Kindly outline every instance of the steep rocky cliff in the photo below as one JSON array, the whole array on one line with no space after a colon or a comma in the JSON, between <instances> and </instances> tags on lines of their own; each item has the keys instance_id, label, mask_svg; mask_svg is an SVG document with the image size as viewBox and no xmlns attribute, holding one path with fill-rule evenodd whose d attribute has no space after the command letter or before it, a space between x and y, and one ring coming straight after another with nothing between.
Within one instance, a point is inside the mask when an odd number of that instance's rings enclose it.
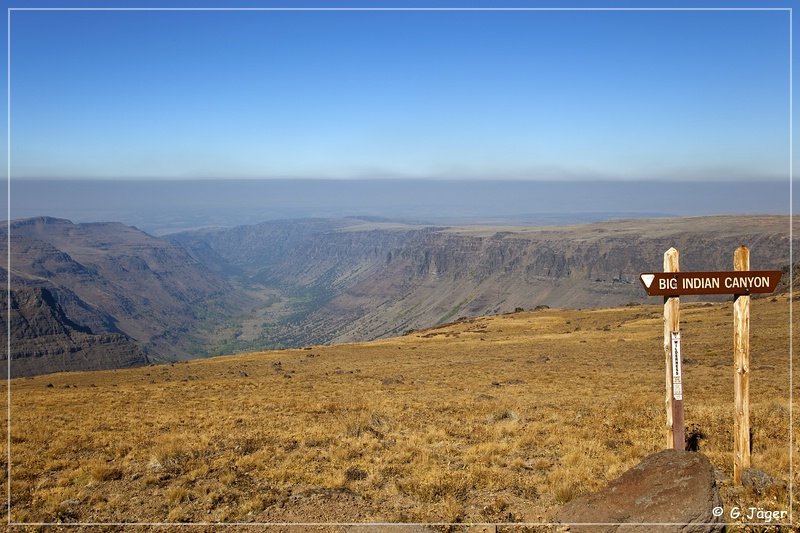
<instances>
[{"instance_id":1,"label":"steep rocky cliff","mask_svg":"<svg viewBox=\"0 0 800 533\"><path fill-rule=\"evenodd\" d=\"M189 358L193 347L207 343L205 328L211 320L223 320L239 309L244 298L223 279L192 258L183 248L119 223L74 224L66 220L41 217L11 222L11 265L12 313L11 356L16 368L32 374L41 371L118 367L146 361L142 353L157 360ZM0 246L6 247L6 231L3 227ZM0 312L5 321L6 307L4 303ZM43 325L44 329L28 326L32 324Z\"/></svg>"},{"instance_id":2,"label":"steep rocky cliff","mask_svg":"<svg viewBox=\"0 0 800 533\"><path fill-rule=\"evenodd\" d=\"M11 377L26 376L50 372L120 368L142 365L149 361L131 338L109 326L109 317L100 311L94 310L68 290L51 287L21 287L11 291L9 323L11 334L10 343L12 348ZM78 324L66 314L65 307L80 308L82 312L72 314L84 322ZM0 303L4 314L9 306L6 291L0 293ZM0 375L5 378L8 373L8 364L1 364ZM7 361L5 353L2 359Z\"/></svg>"},{"instance_id":3,"label":"steep rocky cliff","mask_svg":"<svg viewBox=\"0 0 800 533\"><path fill-rule=\"evenodd\" d=\"M395 334L467 316L500 313L543 305L566 307L598 307L648 301L637 280L640 272L661 270L663 252L673 245L680 250L682 270L730 270L733 250L743 242L751 248L753 269L779 269L789 264L789 230L787 217L707 217L696 218L619 221L559 228L452 228L418 227L352 219L275 222L229 229L181 233L169 237L202 261L212 256L216 270L235 272L253 282L280 290L289 304L258 316L255 337L267 330L271 341L289 345L360 340Z\"/></svg>"}]
</instances>

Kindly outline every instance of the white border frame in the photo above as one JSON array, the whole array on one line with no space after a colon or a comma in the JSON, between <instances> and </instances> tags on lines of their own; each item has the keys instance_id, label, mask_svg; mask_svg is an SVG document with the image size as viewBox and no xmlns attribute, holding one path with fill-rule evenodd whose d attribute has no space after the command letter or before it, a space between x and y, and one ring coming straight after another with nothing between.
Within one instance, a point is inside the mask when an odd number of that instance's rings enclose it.
<instances>
[{"instance_id":1,"label":"white border frame","mask_svg":"<svg viewBox=\"0 0 800 533\"><path fill-rule=\"evenodd\" d=\"M793 205L793 7L640 7L624 8L602 7L425 7L253 7L202 7L196 8L160 7L123 8L119 7L97 8L84 8L68 7L62 8L8 7L7 15L7 198L7 340L7 526L53 526L72 527L95 526L153 526L218 526L222 527L267 526L279 527L372 526L400 527L407 526L447 526L466 527L478 525L513 526L525 527L570 525L575 526L672 526L687 525L682 523L577 523L573 524L551 523L524 523L520 522L504 523L382 523L378 522L318 523L296 523L234 522L229 523L199 522L95 522L84 523L13 522L11 503L11 330L10 321L11 299L11 12L35 11L60 12L85 11L136 11L140 12L183 11L254 11L315 12L333 11L346 12L392 11L409 12L443 12L454 11L495 12L532 11L555 12L590 11L605 12L627 11L648 12L680 12L777 11L788 12L789 32L789 252L789 507L789 523L738 523L734 525L783 526L793 527L793 354L793 313L792 309L793 293ZM703 524L699 523L693 525L719 525L715 523Z\"/></svg>"}]
</instances>

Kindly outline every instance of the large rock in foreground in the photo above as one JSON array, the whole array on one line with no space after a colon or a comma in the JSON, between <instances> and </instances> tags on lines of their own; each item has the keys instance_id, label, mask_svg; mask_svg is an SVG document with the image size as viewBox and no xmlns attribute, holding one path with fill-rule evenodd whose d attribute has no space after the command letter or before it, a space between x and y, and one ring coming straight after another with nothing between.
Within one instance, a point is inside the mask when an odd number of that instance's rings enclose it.
<instances>
[{"instance_id":1,"label":"large rock in foreground","mask_svg":"<svg viewBox=\"0 0 800 533\"><path fill-rule=\"evenodd\" d=\"M698 533L724 531L724 519L714 516L712 510L722 505L715 482L713 466L705 456L699 453L671 450L664 450L648 457L597 493L583 496L570 502L557 514L556 521L570 525L570 532L608 532L620 530L619 524L626 524L624 531L644 531Z\"/></svg>"}]
</instances>

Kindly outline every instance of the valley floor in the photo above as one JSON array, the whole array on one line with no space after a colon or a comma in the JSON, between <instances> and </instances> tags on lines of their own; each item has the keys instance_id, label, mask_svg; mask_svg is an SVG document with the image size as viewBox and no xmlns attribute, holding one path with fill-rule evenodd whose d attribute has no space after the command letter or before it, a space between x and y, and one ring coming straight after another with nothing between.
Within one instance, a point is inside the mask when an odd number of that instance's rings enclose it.
<instances>
[{"instance_id":1,"label":"valley floor","mask_svg":"<svg viewBox=\"0 0 800 533\"><path fill-rule=\"evenodd\" d=\"M395 338L371 342L248 354L127 370L45 375L12 381L11 510L13 522L249 522L359 523L363 522L488 523L549 523L563 504L579 494L597 490L651 453L664 448L664 367L661 305L641 305L615 309L546 310L472 319ZM753 464L776 481L762 490L731 486L733 431L732 305L686 303L681 308L686 424L703 434L698 445L718 469L724 505L787 510L790 482L799 483L797 463L790 481L789 414L789 305L786 296L753 300L751 324L751 421L753 432ZM794 427L799 425L796 401ZM6 450L0 457L5 471Z\"/></svg>"}]
</instances>

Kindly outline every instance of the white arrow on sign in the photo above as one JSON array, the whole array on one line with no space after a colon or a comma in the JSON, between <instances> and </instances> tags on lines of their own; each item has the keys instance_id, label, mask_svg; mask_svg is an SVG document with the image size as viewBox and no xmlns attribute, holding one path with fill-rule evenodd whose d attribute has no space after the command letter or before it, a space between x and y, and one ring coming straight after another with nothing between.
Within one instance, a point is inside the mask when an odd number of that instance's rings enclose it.
<instances>
[{"instance_id":1,"label":"white arrow on sign","mask_svg":"<svg viewBox=\"0 0 800 533\"><path fill-rule=\"evenodd\" d=\"M643 282L647 288L651 288L650 287L656 275L652 274L641 274L641 278Z\"/></svg>"}]
</instances>

